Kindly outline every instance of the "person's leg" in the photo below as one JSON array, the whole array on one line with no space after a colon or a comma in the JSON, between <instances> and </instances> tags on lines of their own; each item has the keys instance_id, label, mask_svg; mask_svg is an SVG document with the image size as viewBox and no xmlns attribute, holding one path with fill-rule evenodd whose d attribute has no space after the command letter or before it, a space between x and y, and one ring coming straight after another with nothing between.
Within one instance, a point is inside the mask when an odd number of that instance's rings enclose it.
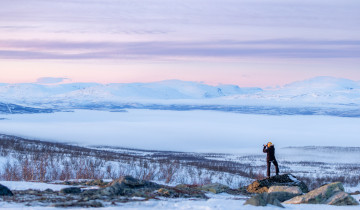
<instances>
[{"instance_id":1,"label":"person's leg","mask_svg":"<svg viewBox=\"0 0 360 210\"><path fill-rule=\"evenodd\" d=\"M270 170L271 162L269 161L267 161L267 176L269 179L270 175Z\"/></svg>"},{"instance_id":2,"label":"person's leg","mask_svg":"<svg viewBox=\"0 0 360 210\"><path fill-rule=\"evenodd\" d=\"M273 163L275 167L276 171L276 175L279 175L279 169L278 164L276 160L274 160Z\"/></svg>"}]
</instances>

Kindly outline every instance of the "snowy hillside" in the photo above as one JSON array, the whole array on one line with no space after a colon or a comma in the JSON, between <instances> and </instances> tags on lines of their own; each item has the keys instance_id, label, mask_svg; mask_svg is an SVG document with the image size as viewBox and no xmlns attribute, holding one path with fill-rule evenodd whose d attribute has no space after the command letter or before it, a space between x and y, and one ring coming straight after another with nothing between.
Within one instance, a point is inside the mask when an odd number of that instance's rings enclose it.
<instances>
[{"instance_id":1,"label":"snowy hillside","mask_svg":"<svg viewBox=\"0 0 360 210\"><path fill-rule=\"evenodd\" d=\"M329 77L318 77L307 80L300 81L289 84L278 90L274 91L274 93L282 97L299 101L305 101L309 102L313 100L314 101L322 103L342 103L344 104L359 103L360 95L360 82L353 81L353 80L337 78Z\"/></svg>"},{"instance_id":2,"label":"snowy hillside","mask_svg":"<svg viewBox=\"0 0 360 210\"><path fill-rule=\"evenodd\" d=\"M151 83L133 83L111 84L81 83L60 84L54 85L32 84L0 84L0 95L3 100L25 103L30 103L55 100L77 100L81 99L86 100L95 100L112 101L123 100L127 101L143 99L198 99L213 98L241 94L250 94L262 91L260 88L241 88L235 85L226 85L212 86L201 83L173 80L164 81Z\"/></svg>"},{"instance_id":3,"label":"snowy hillside","mask_svg":"<svg viewBox=\"0 0 360 210\"><path fill-rule=\"evenodd\" d=\"M360 82L347 79L328 77L317 77L306 80L294 82L278 88L271 88L254 94L233 96L226 98L234 100L239 99L246 100L253 103L260 102L267 104L275 104L299 106L305 105L309 106L321 106L325 105L329 106L344 105L359 105L360 97Z\"/></svg>"},{"instance_id":4,"label":"snowy hillside","mask_svg":"<svg viewBox=\"0 0 360 210\"><path fill-rule=\"evenodd\" d=\"M294 100L306 102L310 101L328 103L355 103L360 97L360 82L345 79L329 77L318 77L307 80L295 82L276 89L247 88L234 85L223 85L213 86L201 83L176 80L171 80L149 83L120 83L108 84L86 83L53 84L49 85L43 84L34 84L30 83L24 84L0 84L0 96L3 101L21 103L52 102L57 100L68 101L110 101L137 102L135 101L147 100L196 99L214 99L218 98L225 99L229 102L236 99L249 100L259 99ZM215 100L210 100L212 104Z\"/></svg>"},{"instance_id":5,"label":"snowy hillside","mask_svg":"<svg viewBox=\"0 0 360 210\"><path fill-rule=\"evenodd\" d=\"M108 84L86 83L52 84L0 84L0 102L32 107L56 109L90 109L119 111L127 109L184 110L212 110L251 114L290 115L322 115L354 117L360 116L359 108L360 102L360 82L344 79L328 77L317 77L308 80L295 82L279 88L272 88L264 89L258 88L240 87L236 85L222 85L214 86L195 82L171 80L149 83L118 83Z\"/></svg>"}]
</instances>

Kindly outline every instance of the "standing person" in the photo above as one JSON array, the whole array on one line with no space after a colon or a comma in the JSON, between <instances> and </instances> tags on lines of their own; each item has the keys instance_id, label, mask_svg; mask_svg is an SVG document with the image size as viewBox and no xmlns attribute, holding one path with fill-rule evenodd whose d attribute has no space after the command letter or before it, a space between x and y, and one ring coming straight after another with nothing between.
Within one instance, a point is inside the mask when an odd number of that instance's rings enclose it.
<instances>
[{"instance_id":1,"label":"standing person","mask_svg":"<svg viewBox=\"0 0 360 210\"><path fill-rule=\"evenodd\" d=\"M263 152L266 153L267 153L267 178L271 177L270 176L270 172L271 162L274 164L276 171L276 175L279 175L279 169L278 164L275 157L275 149L274 145L270 142L266 143L268 144L263 145Z\"/></svg>"}]
</instances>

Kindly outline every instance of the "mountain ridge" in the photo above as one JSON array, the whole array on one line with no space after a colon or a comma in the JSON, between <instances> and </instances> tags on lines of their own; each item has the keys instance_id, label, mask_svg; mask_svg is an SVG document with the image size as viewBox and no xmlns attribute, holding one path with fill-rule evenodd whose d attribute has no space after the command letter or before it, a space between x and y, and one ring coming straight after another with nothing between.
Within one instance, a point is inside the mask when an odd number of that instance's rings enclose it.
<instances>
[{"instance_id":1,"label":"mountain ridge","mask_svg":"<svg viewBox=\"0 0 360 210\"><path fill-rule=\"evenodd\" d=\"M199 82L195 82L178 80L166 80L157 82L141 83L112 83L108 84L90 83L39 84L37 83L0 84L0 94L1 102L18 104L23 105L35 105L78 104L105 103L111 102L122 103L144 103L197 104L201 103L210 104L237 105L235 104L258 105L265 106L274 104L278 106L289 104L293 104L301 106L317 106L325 104L337 104L360 105L360 82L348 79L321 76L291 83L275 89L264 89L256 87L241 87L237 85L210 85Z\"/></svg>"}]
</instances>

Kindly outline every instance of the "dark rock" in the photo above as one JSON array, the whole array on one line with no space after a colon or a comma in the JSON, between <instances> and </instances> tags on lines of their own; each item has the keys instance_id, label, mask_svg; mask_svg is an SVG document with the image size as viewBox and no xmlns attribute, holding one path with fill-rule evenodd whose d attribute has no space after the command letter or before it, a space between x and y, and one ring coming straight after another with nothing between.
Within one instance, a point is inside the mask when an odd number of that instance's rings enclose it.
<instances>
[{"instance_id":1,"label":"dark rock","mask_svg":"<svg viewBox=\"0 0 360 210\"><path fill-rule=\"evenodd\" d=\"M101 195L100 190L96 189L91 189L87 190L84 190L80 195L82 200L85 201L100 199L101 197Z\"/></svg>"},{"instance_id":2,"label":"dark rock","mask_svg":"<svg viewBox=\"0 0 360 210\"><path fill-rule=\"evenodd\" d=\"M194 198L207 199L207 197L204 193L199 187L190 185L178 185L178 186L171 188L172 187L163 188L159 189L155 194L159 196L173 198Z\"/></svg>"},{"instance_id":3,"label":"dark rock","mask_svg":"<svg viewBox=\"0 0 360 210\"><path fill-rule=\"evenodd\" d=\"M106 187L97 191L96 194L99 196L107 196L111 197L118 196L123 196L130 197L134 196L148 198L152 198L156 196L160 196L174 198L200 198L207 199L207 198L203 191L198 186L188 185L179 185L175 187L170 187L157 184L149 181L136 179L130 176L126 176L112 182ZM90 196L83 193L83 196ZM88 191L86 194L90 194Z\"/></svg>"},{"instance_id":4,"label":"dark rock","mask_svg":"<svg viewBox=\"0 0 360 210\"><path fill-rule=\"evenodd\" d=\"M100 192L99 191L98 189L90 189L86 190L83 190L81 193L81 195L86 196L91 196L96 194Z\"/></svg>"},{"instance_id":5,"label":"dark rock","mask_svg":"<svg viewBox=\"0 0 360 210\"><path fill-rule=\"evenodd\" d=\"M226 192L230 189L228 186L216 183L214 184L209 184L201 186L200 189L204 191L211 192L216 194Z\"/></svg>"},{"instance_id":6,"label":"dark rock","mask_svg":"<svg viewBox=\"0 0 360 210\"><path fill-rule=\"evenodd\" d=\"M109 183L102 181L104 180L98 179L96 180L91 180L84 183L84 185L91 186L98 186L102 187L108 184Z\"/></svg>"},{"instance_id":7,"label":"dark rock","mask_svg":"<svg viewBox=\"0 0 360 210\"><path fill-rule=\"evenodd\" d=\"M359 204L352 196L347 193L343 192L338 192L327 200L326 203L330 205L342 206L353 205L359 205Z\"/></svg>"},{"instance_id":8,"label":"dark rock","mask_svg":"<svg viewBox=\"0 0 360 210\"><path fill-rule=\"evenodd\" d=\"M342 184L343 183L337 182L329 184L328 184L307 193L307 194L295 197L289 200L284 202L284 203L289 204L300 204L304 203L309 204L320 204L341 205L359 205L359 203L350 195L344 192L344 188Z\"/></svg>"},{"instance_id":9,"label":"dark rock","mask_svg":"<svg viewBox=\"0 0 360 210\"><path fill-rule=\"evenodd\" d=\"M156 184L148 181L147 181L134 178L130 176L125 176L121 178L118 182L120 182L130 187L134 187L132 188L138 187L142 187L146 185L151 185Z\"/></svg>"},{"instance_id":10,"label":"dark rock","mask_svg":"<svg viewBox=\"0 0 360 210\"><path fill-rule=\"evenodd\" d=\"M85 208L94 207L96 208L103 207L103 204L100 202L95 201L87 202L79 201L81 202L69 202L59 203L52 205L55 207L87 207Z\"/></svg>"},{"instance_id":11,"label":"dark rock","mask_svg":"<svg viewBox=\"0 0 360 210\"><path fill-rule=\"evenodd\" d=\"M245 205L262 206L266 206L267 204L267 193L260 193L262 194L258 194L248 199L244 204Z\"/></svg>"},{"instance_id":12,"label":"dark rock","mask_svg":"<svg viewBox=\"0 0 360 210\"><path fill-rule=\"evenodd\" d=\"M44 192L49 193L54 193L54 190L47 188L49 189L44 190Z\"/></svg>"},{"instance_id":13,"label":"dark rock","mask_svg":"<svg viewBox=\"0 0 360 210\"><path fill-rule=\"evenodd\" d=\"M70 187L68 188L64 188L60 190L61 193L68 194L77 194L81 193L81 189L77 187Z\"/></svg>"},{"instance_id":14,"label":"dark rock","mask_svg":"<svg viewBox=\"0 0 360 210\"><path fill-rule=\"evenodd\" d=\"M281 202L283 202L293 198L299 195L297 194L295 194L287 192L270 192L272 193L268 193L268 202L271 203L276 199L277 200Z\"/></svg>"},{"instance_id":15,"label":"dark rock","mask_svg":"<svg viewBox=\"0 0 360 210\"><path fill-rule=\"evenodd\" d=\"M245 205L262 206L266 206L269 204L283 208L285 207L281 204L281 202L276 197L283 193L279 192L275 192L277 193L269 193L271 194L266 193L262 193L254 196L247 200L244 204ZM281 198L286 198L284 197L283 197ZM280 194L278 195L275 194Z\"/></svg>"},{"instance_id":16,"label":"dark rock","mask_svg":"<svg viewBox=\"0 0 360 210\"><path fill-rule=\"evenodd\" d=\"M296 177L290 174L286 174L282 175L278 175L268 178L262 180L258 180L254 182L247 187L247 191L250 193L259 193L268 192L269 188L272 186L298 186L301 190L302 192L306 193L308 192L308 188L305 184L305 183L296 179Z\"/></svg>"},{"instance_id":17,"label":"dark rock","mask_svg":"<svg viewBox=\"0 0 360 210\"><path fill-rule=\"evenodd\" d=\"M152 191L160 189L162 186L158 184L149 181L136 179L130 176L125 176L121 178L110 183L108 187L102 189L98 192L102 195L111 196L116 196L120 195L125 196L141 196L141 195L145 196Z\"/></svg>"},{"instance_id":18,"label":"dark rock","mask_svg":"<svg viewBox=\"0 0 360 210\"><path fill-rule=\"evenodd\" d=\"M0 184L0 196L13 196L13 194L11 190L5 186Z\"/></svg>"}]
</instances>

